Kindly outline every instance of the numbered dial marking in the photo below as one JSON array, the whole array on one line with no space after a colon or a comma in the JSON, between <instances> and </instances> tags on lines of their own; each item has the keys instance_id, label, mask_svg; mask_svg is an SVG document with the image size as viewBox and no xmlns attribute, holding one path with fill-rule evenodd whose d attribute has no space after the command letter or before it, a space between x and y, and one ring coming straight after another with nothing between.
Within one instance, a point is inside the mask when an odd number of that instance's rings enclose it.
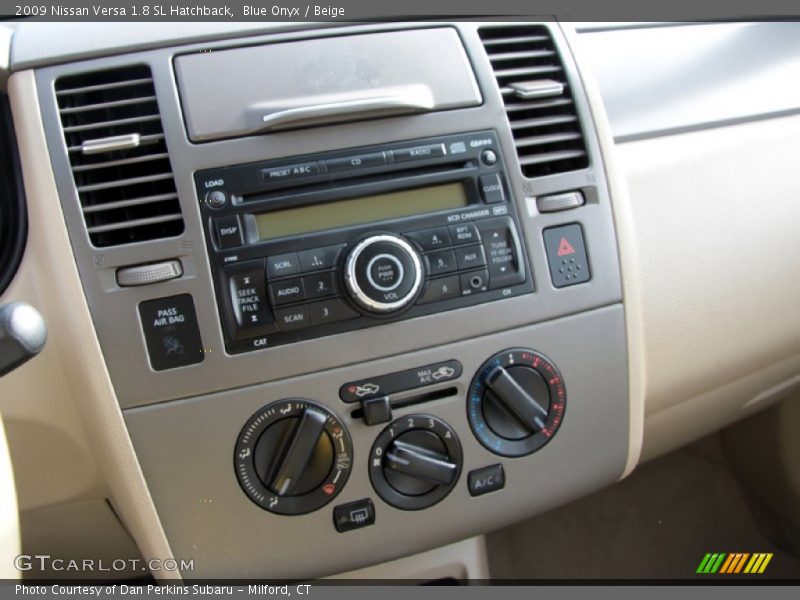
<instances>
[{"instance_id":1,"label":"numbered dial marking","mask_svg":"<svg viewBox=\"0 0 800 600\"><path fill-rule=\"evenodd\" d=\"M373 444L369 460L369 473L373 486L382 499L394 507L405 510L418 510L431 506L446 497L456 484L461 470L462 452L458 438L450 426L439 418L427 415L411 415L396 420L384 429Z\"/></svg>"},{"instance_id":2,"label":"numbered dial marking","mask_svg":"<svg viewBox=\"0 0 800 600\"><path fill-rule=\"evenodd\" d=\"M267 405L249 419L240 433L235 447L234 466L239 483L250 499L262 508L274 513L286 515L304 514L319 509L338 495L348 479L352 465L352 442L346 429L337 416L323 406L305 399L287 399Z\"/></svg>"},{"instance_id":3,"label":"numbered dial marking","mask_svg":"<svg viewBox=\"0 0 800 600\"><path fill-rule=\"evenodd\" d=\"M527 349L511 349L496 354L482 365L471 383L468 396L468 419L473 432L482 445L495 454L510 457L525 456L538 450L550 441L562 423L566 404L566 392L562 377L553 363L540 353Z\"/></svg>"}]
</instances>

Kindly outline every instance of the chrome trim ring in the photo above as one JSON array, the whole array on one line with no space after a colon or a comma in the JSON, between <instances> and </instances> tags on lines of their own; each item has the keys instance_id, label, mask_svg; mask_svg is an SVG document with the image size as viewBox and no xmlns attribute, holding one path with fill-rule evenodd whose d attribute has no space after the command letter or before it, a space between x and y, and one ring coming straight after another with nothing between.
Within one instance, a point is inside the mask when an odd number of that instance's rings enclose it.
<instances>
[{"instance_id":1,"label":"chrome trim ring","mask_svg":"<svg viewBox=\"0 0 800 600\"><path fill-rule=\"evenodd\" d=\"M384 313L398 310L406 306L414 299L422 284L422 264L419 256L415 249L404 239L395 235L381 234L368 237L358 243L348 255L345 268L345 282L349 293L356 303L367 310L374 312ZM386 303L378 302L366 295L358 282L355 271L358 258L369 246L380 242L384 242L396 245L410 256L415 271L413 284L409 292L397 301Z\"/></svg>"}]
</instances>

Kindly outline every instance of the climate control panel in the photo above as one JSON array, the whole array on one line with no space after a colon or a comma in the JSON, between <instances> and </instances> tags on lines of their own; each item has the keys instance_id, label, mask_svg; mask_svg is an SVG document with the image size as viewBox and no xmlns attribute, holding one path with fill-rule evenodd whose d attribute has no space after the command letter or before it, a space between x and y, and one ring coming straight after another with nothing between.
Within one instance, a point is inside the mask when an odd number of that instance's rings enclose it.
<instances>
[{"instance_id":1,"label":"climate control panel","mask_svg":"<svg viewBox=\"0 0 800 600\"><path fill-rule=\"evenodd\" d=\"M241 431L236 445L234 465L241 488L260 507L276 514L295 515L312 512L325 506L342 491L354 466L352 441L344 420L324 405L305 399L286 399L267 405L251 417ZM498 352L483 363L472 378L467 397L467 420L477 441L491 454L518 460L542 448L557 432L565 415L566 389L560 373L553 363L540 352L522 347ZM368 454L366 467L373 490L382 501L398 510L415 511L426 509L445 499L457 485L464 465L461 441L454 427L439 416L414 412L398 417L376 435ZM374 523L376 510L370 497L334 508L333 519L337 530L344 532ZM379 400L386 419L363 419L367 427L391 420L392 410L430 402L435 394L417 393L394 400L386 390L381 397L372 394L361 402L361 408L350 411L351 418L366 411L366 406ZM471 497L502 489L506 481L502 463L486 466L488 460L474 466L466 483ZM361 271L370 273L370 263L406 250L392 240L365 240L364 249L368 265ZM389 261L391 273L383 276L376 266L373 277L386 286L407 274L399 259L397 264ZM395 373L383 373L372 379L380 382L407 377L414 369ZM429 377L417 378L415 387L437 384L442 378ZM350 396L343 396L342 408L348 411ZM358 389L367 385L345 384L342 389ZM357 246L351 261L356 262L362 258ZM416 369L420 373L430 373L429 365ZM382 386L372 383L375 394ZM368 250L373 243L382 246ZM407 385L396 388L403 393Z\"/></svg>"}]
</instances>

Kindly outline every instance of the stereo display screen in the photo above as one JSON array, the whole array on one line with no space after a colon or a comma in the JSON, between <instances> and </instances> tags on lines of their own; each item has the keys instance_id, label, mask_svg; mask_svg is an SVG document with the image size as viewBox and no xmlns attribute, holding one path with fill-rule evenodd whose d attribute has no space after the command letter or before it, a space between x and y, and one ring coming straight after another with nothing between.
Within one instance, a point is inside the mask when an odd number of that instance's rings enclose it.
<instances>
[{"instance_id":1,"label":"stereo display screen","mask_svg":"<svg viewBox=\"0 0 800 600\"><path fill-rule=\"evenodd\" d=\"M330 229L387 220L468 206L469 202L463 182L459 182L343 200L280 210L255 215L259 239L264 240L305 234Z\"/></svg>"}]
</instances>

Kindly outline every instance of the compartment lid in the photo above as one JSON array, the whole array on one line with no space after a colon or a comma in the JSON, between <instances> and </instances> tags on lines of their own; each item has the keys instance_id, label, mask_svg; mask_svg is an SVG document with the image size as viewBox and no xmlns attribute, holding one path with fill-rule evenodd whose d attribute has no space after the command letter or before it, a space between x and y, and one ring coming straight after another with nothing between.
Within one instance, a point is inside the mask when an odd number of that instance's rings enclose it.
<instances>
[{"instance_id":1,"label":"compartment lid","mask_svg":"<svg viewBox=\"0 0 800 600\"><path fill-rule=\"evenodd\" d=\"M455 30L450 27L412 30L323 38L185 55L175 58L175 67L189 138L196 143L305 127L396 115L481 105L481 95L462 44Z\"/></svg>"}]
</instances>

